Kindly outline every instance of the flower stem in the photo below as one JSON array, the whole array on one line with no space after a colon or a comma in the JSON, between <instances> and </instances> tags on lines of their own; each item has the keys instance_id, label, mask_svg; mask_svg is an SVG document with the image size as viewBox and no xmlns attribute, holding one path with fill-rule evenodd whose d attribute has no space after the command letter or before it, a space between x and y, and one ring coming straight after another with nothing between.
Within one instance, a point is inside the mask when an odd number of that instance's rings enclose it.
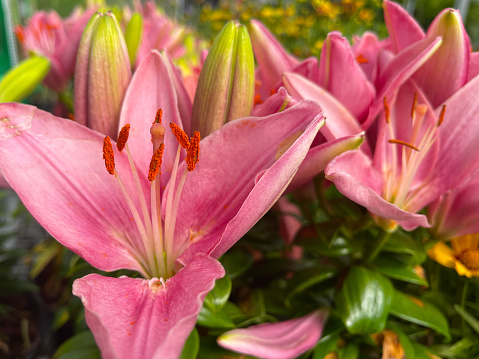
<instances>
[{"instance_id":1,"label":"flower stem","mask_svg":"<svg viewBox=\"0 0 479 359\"><path fill-rule=\"evenodd\" d=\"M370 253L367 257L365 261L365 263L370 263L376 258L389 238L390 234L391 233L383 229L380 229L380 231L377 237L376 242L373 247Z\"/></svg>"}]
</instances>

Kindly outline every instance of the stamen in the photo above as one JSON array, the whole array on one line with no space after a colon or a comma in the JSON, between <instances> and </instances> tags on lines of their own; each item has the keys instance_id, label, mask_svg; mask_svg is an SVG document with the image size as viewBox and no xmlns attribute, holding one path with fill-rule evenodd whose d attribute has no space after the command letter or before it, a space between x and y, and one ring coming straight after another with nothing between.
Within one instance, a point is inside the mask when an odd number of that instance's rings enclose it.
<instances>
[{"instance_id":1,"label":"stamen","mask_svg":"<svg viewBox=\"0 0 479 359\"><path fill-rule=\"evenodd\" d=\"M441 111L438 122L437 127L441 126L442 122L443 124L446 109L446 105L443 105Z\"/></svg>"},{"instance_id":2,"label":"stamen","mask_svg":"<svg viewBox=\"0 0 479 359\"><path fill-rule=\"evenodd\" d=\"M369 61L369 60L365 58L361 53L358 57L357 55L356 61L360 64L368 63Z\"/></svg>"},{"instance_id":3,"label":"stamen","mask_svg":"<svg viewBox=\"0 0 479 359\"><path fill-rule=\"evenodd\" d=\"M385 114L385 119L388 124L389 124L389 122L390 110L388 105L386 95L383 99L384 110Z\"/></svg>"},{"instance_id":4,"label":"stamen","mask_svg":"<svg viewBox=\"0 0 479 359\"><path fill-rule=\"evenodd\" d=\"M270 94L271 95L273 95L277 93L276 89L271 89Z\"/></svg>"},{"instance_id":5,"label":"stamen","mask_svg":"<svg viewBox=\"0 0 479 359\"><path fill-rule=\"evenodd\" d=\"M419 152L419 149L413 145L403 141L395 139L391 139L387 142L395 144L400 144L408 147L414 150Z\"/></svg>"},{"instance_id":6,"label":"stamen","mask_svg":"<svg viewBox=\"0 0 479 359\"><path fill-rule=\"evenodd\" d=\"M198 131L194 131L194 135L190 140L190 145L187 151L186 160L187 165L188 167L188 171L193 171L196 166L196 164L199 160L200 140L200 134Z\"/></svg>"},{"instance_id":7,"label":"stamen","mask_svg":"<svg viewBox=\"0 0 479 359\"><path fill-rule=\"evenodd\" d=\"M174 123L170 123L170 127L177 140L182 147L187 150L189 150L188 149L190 145L189 140L187 135L179 126Z\"/></svg>"},{"instance_id":8,"label":"stamen","mask_svg":"<svg viewBox=\"0 0 479 359\"><path fill-rule=\"evenodd\" d=\"M411 114L411 118L414 118L416 106L417 105L418 97L417 93L414 94L413 106L412 104Z\"/></svg>"},{"instance_id":9,"label":"stamen","mask_svg":"<svg viewBox=\"0 0 479 359\"><path fill-rule=\"evenodd\" d=\"M122 127L119 134L117 144L117 150L121 152L124 148L128 139L129 136L130 124L126 124L126 125Z\"/></svg>"},{"instance_id":10,"label":"stamen","mask_svg":"<svg viewBox=\"0 0 479 359\"><path fill-rule=\"evenodd\" d=\"M261 96L262 95L258 94L254 97L254 105L261 104L264 102L261 100Z\"/></svg>"},{"instance_id":11,"label":"stamen","mask_svg":"<svg viewBox=\"0 0 479 359\"><path fill-rule=\"evenodd\" d=\"M110 138L107 135L104 140L103 149L103 158L105 161L105 165L107 170L109 174L114 175L115 173L115 166L113 149Z\"/></svg>"},{"instance_id":12,"label":"stamen","mask_svg":"<svg viewBox=\"0 0 479 359\"><path fill-rule=\"evenodd\" d=\"M152 123L157 123L161 124L162 122L162 114L163 112L161 108L159 109L158 109L155 117L155 121Z\"/></svg>"},{"instance_id":13,"label":"stamen","mask_svg":"<svg viewBox=\"0 0 479 359\"><path fill-rule=\"evenodd\" d=\"M159 172L162 162L162 158L164 149L164 144L162 143L153 155L151 159L149 168L148 179L150 182L154 181L156 177Z\"/></svg>"}]
</instances>

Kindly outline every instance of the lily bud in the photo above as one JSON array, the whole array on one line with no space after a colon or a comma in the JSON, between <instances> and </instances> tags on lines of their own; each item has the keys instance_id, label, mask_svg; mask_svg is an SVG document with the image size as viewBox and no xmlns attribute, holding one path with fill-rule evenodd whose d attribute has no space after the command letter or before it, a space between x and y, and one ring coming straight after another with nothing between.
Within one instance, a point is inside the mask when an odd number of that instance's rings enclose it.
<instances>
[{"instance_id":1,"label":"lily bud","mask_svg":"<svg viewBox=\"0 0 479 359\"><path fill-rule=\"evenodd\" d=\"M22 100L33 92L35 88L45 77L48 73L50 68L50 63L48 59L38 56L34 56L23 61L4 75L0 82L0 103L7 102L17 102Z\"/></svg>"},{"instance_id":2,"label":"lily bud","mask_svg":"<svg viewBox=\"0 0 479 359\"><path fill-rule=\"evenodd\" d=\"M97 13L92 16L83 33L78 53L75 73L74 104L75 120L79 123L116 139L120 111L124 95L131 78L131 67L126 44L121 30L115 17L110 11L106 13Z\"/></svg>"},{"instance_id":3,"label":"lily bud","mask_svg":"<svg viewBox=\"0 0 479 359\"><path fill-rule=\"evenodd\" d=\"M135 13L131 18L126 28L125 34L125 38L131 65L132 67L135 64L137 51L141 40L143 29L143 19L140 13Z\"/></svg>"},{"instance_id":4,"label":"lily bud","mask_svg":"<svg viewBox=\"0 0 479 359\"><path fill-rule=\"evenodd\" d=\"M199 79L193 106L192 121L192 131L197 130L204 136L208 135L229 121L250 115L252 110L254 98L254 61L251 43L246 27L234 21L230 21L222 30L215 40L204 63Z\"/></svg>"}]
</instances>

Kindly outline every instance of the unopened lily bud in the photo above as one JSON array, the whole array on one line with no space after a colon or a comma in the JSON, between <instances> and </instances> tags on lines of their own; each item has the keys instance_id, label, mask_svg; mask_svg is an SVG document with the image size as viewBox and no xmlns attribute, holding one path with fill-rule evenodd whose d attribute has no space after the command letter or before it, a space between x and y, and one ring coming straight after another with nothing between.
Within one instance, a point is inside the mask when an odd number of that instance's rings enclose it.
<instances>
[{"instance_id":1,"label":"unopened lily bud","mask_svg":"<svg viewBox=\"0 0 479 359\"><path fill-rule=\"evenodd\" d=\"M141 40L143 29L143 19L140 13L135 13L131 18L126 28L125 34L125 38L131 65L132 67L135 64L137 51Z\"/></svg>"},{"instance_id":2,"label":"unopened lily bud","mask_svg":"<svg viewBox=\"0 0 479 359\"><path fill-rule=\"evenodd\" d=\"M205 137L229 121L250 115L252 110L254 98L254 58L250 39L246 28L235 21L230 21L222 30L215 40L204 63L199 79L193 106L192 121L192 131L197 130Z\"/></svg>"},{"instance_id":3,"label":"unopened lily bud","mask_svg":"<svg viewBox=\"0 0 479 359\"><path fill-rule=\"evenodd\" d=\"M92 16L83 33L78 53L75 74L75 99L74 108L76 121L115 139L117 135L119 117L122 101L131 78L131 67L126 44L121 30L115 17L110 11L106 13L97 13Z\"/></svg>"},{"instance_id":4,"label":"unopened lily bud","mask_svg":"<svg viewBox=\"0 0 479 359\"><path fill-rule=\"evenodd\" d=\"M50 66L49 60L43 57L38 56L34 56L21 62L7 73L5 75L0 82L0 103L5 102L17 102L22 100L32 93L35 88L44 78L48 73Z\"/></svg>"}]
</instances>

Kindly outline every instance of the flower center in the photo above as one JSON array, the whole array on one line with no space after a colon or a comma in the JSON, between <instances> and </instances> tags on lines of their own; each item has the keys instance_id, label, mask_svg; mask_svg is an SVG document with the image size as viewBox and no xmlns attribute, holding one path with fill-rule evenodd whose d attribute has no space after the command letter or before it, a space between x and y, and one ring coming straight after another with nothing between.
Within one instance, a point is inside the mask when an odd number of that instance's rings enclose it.
<instances>
[{"instance_id":1,"label":"flower center","mask_svg":"<svg viewBox=\"0 0 479 359\"><path fill-rule=\"evenodd\" d=\"M479 250L477 249L467 249L457 256L458 260L467 268L471 270L479 270Z\"/></svg>"},{"instance_id":2,"label":"flower center","mask_svg":"<svg viewBox=\"0 0 479 359\"><path fill-rule=\"evenodd\" d=\"M436 135L436 128L440 126L443 122L446 108L444 104L436 125L429 125L425 122L427 110L426 104L418 104L417 92L414 97L410 115L412 120L412 127L407 140L396 139L397 135L395 127L390 120L390 109L385 96L384 101L384 108L385 118L389 133L389 138L388 143L394 146L386 152L387 160L383 162L383 172L385 179L385 187L383 195L386 200L394 204L400 208L407 210L409 203L412 197L409 192L418 169L422 161L435 141Z\"/></svg>"},{"instance_id":3,"label":"flower center","mask_svg":"<svg viewBox=\"0 0 479 359\"><path fill-rule=\"evenodd\" d=\"M103 155L108 173L114 175L130 211L139 233L139 238L131 238L127 237L122 243L127 247L143 268L143 276L150 278L155 278L166 279L174 275L174 261L188 244L188 240L175 246L174 239L176 220L181 195L186 179L187 173L193 171L198 161L200 136L199 132L195 131L194 136L189 139L185 132L176 124L170 122L170 127L179 144L166 196L166 203L164 216L162 216L160 177L164 146L165 127L161 124L162 118L162 111L160 108L150 129L151 138L153 145L153 154L149 165L148 178L151 185L149 198L145 197L139 175L137 171L127 143L129 135L130 125L126 125L122 128L118 137L117 145L118 155L124 155L125 148L135 184L140 210L137 209L131 195L126 188L115 163L113 147L108 136L104 138ZM182 148L186 150L186 167L181 176L179 181L176 181ZM151 207L147 208L148 199Z\"/></svg>"}]
</instances>

